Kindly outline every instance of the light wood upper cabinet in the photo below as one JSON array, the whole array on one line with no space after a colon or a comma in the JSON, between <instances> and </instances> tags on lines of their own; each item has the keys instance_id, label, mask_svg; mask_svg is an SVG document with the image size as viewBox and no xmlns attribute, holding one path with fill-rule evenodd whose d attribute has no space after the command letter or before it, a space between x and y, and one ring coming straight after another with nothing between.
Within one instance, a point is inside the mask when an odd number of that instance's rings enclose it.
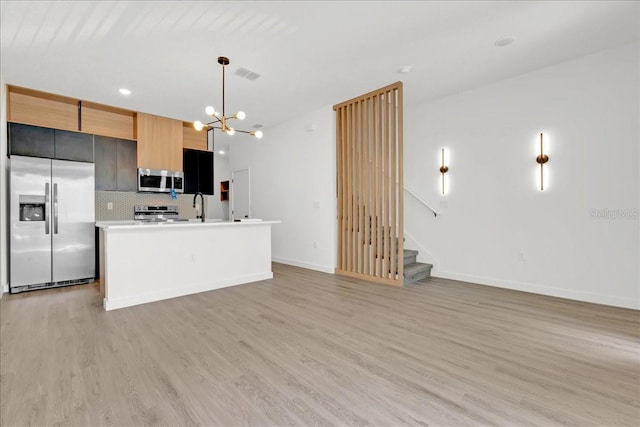
<instances>
[{"instance_id":1,"label":"light wood upper cabinet","mask_svg":"<svg viewBox=\"0 0 640 427\"><path fill-rule=\"evenodd\" d=\"M34 90L13 86L8 86L7 109L7 122L25 124L61 130L65 130L132 140L136 140L136 113L132 111Z\"/></svg>"},{"instance_id":2,"label":"light wood upper cabinet","mask_svg":"<svg viewBox=\"0 0 640 427\"><path fill-rule=\"evenodd\" d=\"M64 130L79 131L78 108L78 100L70 98L29 89L12 86L8 86L7 95L7 121L11 122Z\"/></svg>"},{"instance_id":3,"label":"light wood upper cabinet","mask_svg":"<svg viewBox=\"0 0 640 427\"><path fill-rule=\"evenodd\" d=\"M184 122L183 125L183 146L184 148L200 150L205 151L208 149L207 138L207 130L196 131L192 123Z\"/></svg>"},{"instance_id":4,"label":"light wood upper cabinet","mask_svg":"<svg viewBox=\"0 0 640 427\"><path fill-rule=\"evenodd\" d=\"M82 132L111 137L132 140L136 140L136 113L132 111L117 108L86 101L81 102L81 114Z\"/></svg>"},{"instance_id":5,"label":"light wood upper cabinet","mask_svg":"<svg viewBox=\"0 0 640 427\"><path fill-rule=\"evenodd\" d=\"M183 171L183 166L182 152L183 144L183 122L181 121L152 115L144 113L137 113L137 159L138 167L157 169L163 169L175 171Z\"/></svg>"},{"instance_id":6,"label":"light wood upper cabinet","mask_svg":"<svg viewBox=\"0 0 640 427\"><path fill-rule=\"evenodd\" d=\"M190 126L181 121L123 109L24 88L8 86L7 95L7 121L9 122L84 133L137 141L137 167L183 171L183 146L200 150L207 150L207 132L197 132Z\"/></svg>"}]
</instances>

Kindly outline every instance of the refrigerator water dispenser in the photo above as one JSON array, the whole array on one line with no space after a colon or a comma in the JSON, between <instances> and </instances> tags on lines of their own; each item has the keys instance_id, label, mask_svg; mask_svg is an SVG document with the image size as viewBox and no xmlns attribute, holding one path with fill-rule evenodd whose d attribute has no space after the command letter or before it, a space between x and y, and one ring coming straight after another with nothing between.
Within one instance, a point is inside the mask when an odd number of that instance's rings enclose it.
<instances>
[{"instance_id":1,"label":"refrigerator water dispenser","mask_svg":"<svg viewBox=\"0 0 640 427\"><path fill-rule=\"evenodd\" d=\"M19 195L19 221L45 221L45 196L23 195Z\"/></svg>"}]
</instances>

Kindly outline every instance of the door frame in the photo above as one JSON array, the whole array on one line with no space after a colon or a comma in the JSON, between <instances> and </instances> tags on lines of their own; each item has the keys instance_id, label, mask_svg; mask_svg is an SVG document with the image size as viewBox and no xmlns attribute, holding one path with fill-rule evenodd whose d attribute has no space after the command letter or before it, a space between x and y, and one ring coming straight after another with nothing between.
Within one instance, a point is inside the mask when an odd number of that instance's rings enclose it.
<instances>
[{"instance_id":1,"label":"door frame","mask_svg":"<svg viewBox=\"0 0 640 427\"><path fill-rule=\"evenodd\" d=\"M247 176L248 184L247 182L248 194L248 214L250 219L252 216L251 189L251 166L243 169L236 170L231 173L231 179L230 188L231 192L230 203L230 215L231 221L235 221L235 200L236 198L234 194L235 178L235 174L242 172L247 171Z\"/></svg>"}]
</instances>

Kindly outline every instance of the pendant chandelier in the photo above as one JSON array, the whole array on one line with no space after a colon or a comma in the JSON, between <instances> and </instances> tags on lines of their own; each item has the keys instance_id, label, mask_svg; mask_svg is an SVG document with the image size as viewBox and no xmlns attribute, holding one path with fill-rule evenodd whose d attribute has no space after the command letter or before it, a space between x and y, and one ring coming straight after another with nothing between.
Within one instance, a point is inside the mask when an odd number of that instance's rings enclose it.
<instances>
[{"instance_id":1,"label":"pendant chandelier","mask_svg":"<svg viewBox=\"0 0 640 427\"><path fill-rule=\"evenodd\" d=\"M239 111L231 116L225 116L225 66L229 65L230 61L227 57L220 56L222 57L218 57L218 62L222 67L222 112L217 111L211 106L207 106L205 109L205 113L212 118L212 122L205 123L198 121L194 121L194 127L197 131L201 131L207 125L207 131L215 129L219 129L229 135L233 135L237 132L249 134L259 139L262 138L263 134L261 130L253 131L248 131L236 129L228 125L228 121L234 119L242 120L247 116L243 111Z\"/></svg>"}]
</instances>

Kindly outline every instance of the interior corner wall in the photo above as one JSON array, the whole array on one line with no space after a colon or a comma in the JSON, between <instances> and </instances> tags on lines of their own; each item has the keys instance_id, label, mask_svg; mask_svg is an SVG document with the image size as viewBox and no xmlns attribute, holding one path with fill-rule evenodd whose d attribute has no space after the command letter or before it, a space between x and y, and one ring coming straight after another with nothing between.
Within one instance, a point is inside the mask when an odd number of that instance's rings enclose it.
<instances>
[{"instance_id":1,"label":"interior corner wall","mask_svg":"<svg viewBox=\"0 0 640 427\"><path fill-rule=\"evenodd\" d=\"M7 135L6 96L7 92L4 78L0 74L0 299L4 292L8 291L8 277L7 273L8 263L8 249L7 226L7 210L8 188L7 177L8 175L6 167L7 162Z\"/></svg>"},{"instance_id":2,"label":"interior corner wall","mask_svg":"<svg viewBox=\"0 0 640 427\"><path fill-rule=\"evenodd\" d=\"M266 128L264 137L260 140L240 136L230 144L230 172L250 168L251 217L272 220L281 220L282 224L274 224L272 228L272 259L277 262L333 273L335 268L336 238L336 199L335 132L334 114L331 105L272 127Z\"/></svg>"},{"instance_id":3,"label":"interior corner wall","mask_svg":"<svg viewBox=\"0 0 640 427\"><path fill-rule=\"evenodd\" d=\"M405 221L406 247L421 250L421 260L435 263L433 275L453 279L603 304L640 309L639 192L640 127L639 44L633 43L566 62L494 84L405 109L405 185L443 213L437 218L405 191ZM544 166L545 190L539 189L537 156L541 131L545 135L548 163ZM442 197L439 172L441 147L449 149L448 195Z\"/></svg>"}]
</instances>

